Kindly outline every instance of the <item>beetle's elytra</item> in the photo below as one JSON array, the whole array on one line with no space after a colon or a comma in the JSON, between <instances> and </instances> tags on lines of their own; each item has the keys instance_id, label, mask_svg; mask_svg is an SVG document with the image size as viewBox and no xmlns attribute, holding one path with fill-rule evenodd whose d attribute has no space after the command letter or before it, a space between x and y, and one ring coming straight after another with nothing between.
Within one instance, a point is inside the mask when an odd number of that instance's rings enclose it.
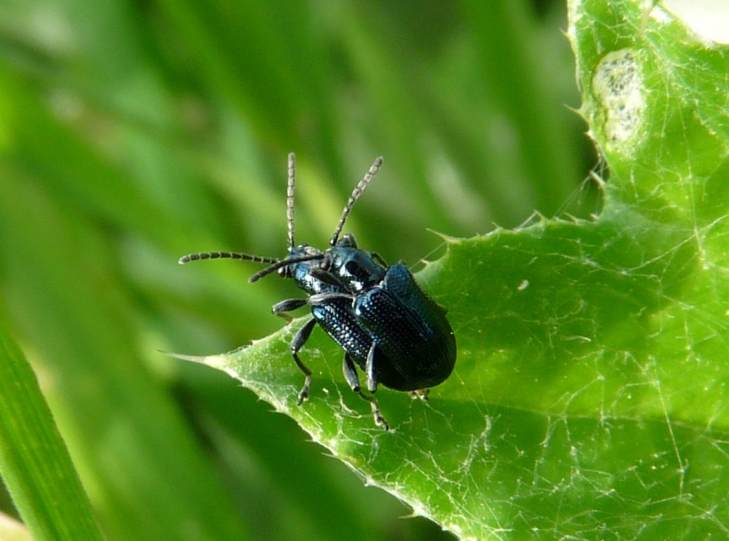
<instances>
[{"instance_id":1,"label":"beetle's elytra","mask_svg":"<svg viewBox=\"0 0 729 541\"><path fill-rule=\"evenodd\" d=\"M283 300L272 307L273 313L290 319L287 313L307 305L311 307L312 318L297 332L291 344L292 357L305 376L305 383L298 396L298 405L307 398L311 384L311 372L298 356L317 323L344 351L343 370L345 378L352 389L370 403L377 424L389 429L374 398L362 391L356 366L366 374L368 392L375 393L379 383L394 390L416 392L425 397L428 389L445 381L453 371L456 358L456 340L444 309L423 292L406 266L401 263L390 266L376 253L359 249L352 234L340 235L350 211L382 164L382 158L378 158L352 192L327 248L324 252L306 244L294 245L294 229L295 156L291 153L288 160L287 215L288 255L282 259L230 252L209 252L186 255L179 260L180 264L198 260L223 258L247 260L270 264L248 280L253 282L275 271L282 277L291 278L298 287L307 293L306 298Z\"/></svg>"}]
</instances>

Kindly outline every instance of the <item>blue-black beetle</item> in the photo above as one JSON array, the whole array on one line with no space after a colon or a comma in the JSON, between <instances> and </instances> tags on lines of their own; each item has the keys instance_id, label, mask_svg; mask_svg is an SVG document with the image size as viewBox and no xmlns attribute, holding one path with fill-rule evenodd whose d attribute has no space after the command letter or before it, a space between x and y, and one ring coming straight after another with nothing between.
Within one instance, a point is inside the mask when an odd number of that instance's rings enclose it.
<instances>
[{"instance_id":1,"label":"blue-black beetle","mask_svg":"<svg viewBox=\"0 0 729 541\"><path fill-rule=\"evenodd\" d=\"M179 260L181 264L197 260L224 258L247 260L271 264L250 278L251 283L277 270L280 276L293 279L296 285L308 294L307 299L288 299L276 304L272 309L275 314L290 318L287 313L310 304L313 317L296 334L290 347L295 363L306 376L305 384L298 396L299 405L308 397L312 374L297 355L317 324L344 350L343 372L350 387L371 404L376 423L389 428L373 397L362 392L355 364L366 373L368 391L374 394L379 383L394 390L426 393L427 389L445 381L453 370L456 358L456 341L444 309L422 291L406 266L401 263L390 266L376 253L359 249L352 234L340 235L350 211L381 165L382 159L378 158L353 191L347 203L327 249L322 251L306 244L296 246L294 240L295 157L293 153L289 155L287 201L288 253L284 259L229 252L211 252L186 255Z\"/></svg>"}]
</instances>

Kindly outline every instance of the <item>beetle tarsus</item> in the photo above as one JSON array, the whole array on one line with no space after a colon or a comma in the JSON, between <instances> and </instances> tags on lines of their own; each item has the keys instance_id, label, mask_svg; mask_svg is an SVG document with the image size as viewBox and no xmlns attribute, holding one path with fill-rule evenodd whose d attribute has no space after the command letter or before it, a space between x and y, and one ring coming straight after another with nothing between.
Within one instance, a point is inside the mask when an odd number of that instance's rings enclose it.
<instances>
[{"instance_id":1,"label":"beetle tarsus","mask_svg":"<svg viewBox=\"0 0 729 541\"><path fill-rule=\"evenodd\" d=\"M376 425L383 427L386 431L390 429L389 425L380 411L379 407L375 398L367 394L360 390L357 390L358 394L365 400L370 403L371 408Z\"/></svg>"},{"instance_id":2,"label":"beetle tarsus","mask_svg":"<svg viewBox=\"0 0 729 541\"><path fill-rule=\"evenodd\" d=\"M301 406L304 401L308 399L309 395L309 392L312 381L311 375L306 375L304 386L298 394L297 405Z\"/></svg>"},{"instance_id":3,"label":"beetle tarsus","mask_svg":"<svg viewBox=\"0 0 729 541\"><path fill-rule=\"evenodd\" d=\"M381 426L384 430L389 431L390 429L389 425L385 419L381 414L379 409L376 403L372 401L371 405L375 422L379 426Z\"/></svg>"},{"instance_id":4,"label":"beetle tarsus","mask_svg":"<svg viewBox=\"0 0 729 541\"><path fill-rule=\"evenodd\" d=\"M419 399L425 402L429 401L429 397L430 389L426 388L426 389L412 391L408 392L412 399Z\"/></svg>"}]
</instances>

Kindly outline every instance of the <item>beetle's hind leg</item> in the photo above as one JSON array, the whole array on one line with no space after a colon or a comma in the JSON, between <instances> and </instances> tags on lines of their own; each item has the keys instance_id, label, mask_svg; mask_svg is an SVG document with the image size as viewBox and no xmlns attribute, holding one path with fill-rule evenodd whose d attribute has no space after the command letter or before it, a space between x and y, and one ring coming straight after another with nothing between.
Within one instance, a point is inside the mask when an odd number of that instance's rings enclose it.
<instances>
[{"instance_id":1,"label":"beetle's hind leg","mask_svg":"<svg viewBox=\"0 0 729 541\"><path fill-rule=\"evenodd\" d=\"M430 389L426 388L426 389L417 390L413 391L409 391L409 395L410 395L412 399L419 399L426 402L430 399L429 398Z\"/></svg>"},{"instance_id":2,"label":"beetle's hind leg","mask_svg":"<svg viewBox=\"0 0 729 541\"><path fill-rule=\"evenodd\" d=\"M374 397L366 394L359 390L358 393L362 398L370 403L371 408L375 422L378 426L382 426L385 430L389 431L390 428L387 422L380 412L379 407Z\"/></svg>"},{"instance_id":3,"label":"beetle's hind leg","mask_svg":"<svg viewBox=\"0 0 729 541\"><path fill-rule=\"evenodd\" d=\"M372 345L369 350L368 353L365 366L365 370L367 377L367 383L368 391L373 394L376 392L378 384L375 365L374 361L376 348L376 343L373 341Z\"/></svg>"},{"instance_id":4,"label":"beetle's hind leg","mask_svg":"<svg viewBox=\"0 0 729 541\"><path fill-rule=\"evenodd\" d=\"M343 364L343 371L345 378L353 391L357 393L365 400L370 403L375 422L378 426L382 426L385 430L389 430L389 425L381 413L375 398L372 396L364 393L361 388L355 365L348 353L345 352Z\"/></svg>"},{"instance_id":5,"label":"beetle's hind leg","mask_svg":"<svg viewBox=\"0 0 729 541\"><path fill-rule=\"evenodd\" d=\"M298 353L309 338L317 322L312 318L296 333L290 347L294 359L298 367L305 375L305 382L303 387L299 393L297 404L300 405L308 398L312 379L312 373L310 369L308 369L298 357Z\"/></svg>"}]
</instances>

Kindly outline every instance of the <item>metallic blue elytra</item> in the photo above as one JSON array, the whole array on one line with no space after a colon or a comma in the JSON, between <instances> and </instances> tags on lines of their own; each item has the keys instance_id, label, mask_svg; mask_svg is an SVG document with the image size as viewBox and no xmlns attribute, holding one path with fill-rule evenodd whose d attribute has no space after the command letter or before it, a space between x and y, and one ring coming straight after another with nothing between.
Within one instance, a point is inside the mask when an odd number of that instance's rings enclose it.
<instances>
[{"instance_id":1,"label":"metallic blue elytra","mask_svg":"<svg viewBox=\"0 0 729 541\"><path fill-rule=\"evenodd\" d=\"M273 313L291 319L287 313L307 305L311 307L312 318L301 327L292 340L291 350L295 363L307 378L298 396L299 405L309 396L312 373L298 356L317 324L344 350L343 369L345 378L352 389L370 403L377 424L389 428L374 398L362 391L356 366L366 374L368 391L374 394L379 384L395 390L417 392L424 397L428 389L445 381L453 371L457 354L456 339L446 316L446 310L423 292L406 266L402 262L389 267L377 253L360 250L352 234L340 235L350 211L381 165L382 159L378 158L351 194L327 249L322 251L306 244L296 246L294 240L295 157L289 154L287 202L288 255L282 259L230 252L212 252L192 254L182 257L180 264L198 260L224 258L247 260L270 264L250 278L251 283L274 272L285 278L289 278L307 294L307 298L283 300L272 307Z\"/></svg>"},{"instance_id":2,"label":"metallic blue elytra","mask_svg":"<svg viewBox=\"0 0 729 541\"><path fill-rule=\"evenodd\" d=\"M454 334L446 316L446 310L435 302L422 291L406 266L399 263L388 268L382 283L365 291L354 300L354 310L357 321L370 335L389 362L383 364L382 370L377 369L377 381L390 388L402 391L416 391L431 388L445 381L453 371L456 358L456 343Z\"/></svg>"}]
</instances>

